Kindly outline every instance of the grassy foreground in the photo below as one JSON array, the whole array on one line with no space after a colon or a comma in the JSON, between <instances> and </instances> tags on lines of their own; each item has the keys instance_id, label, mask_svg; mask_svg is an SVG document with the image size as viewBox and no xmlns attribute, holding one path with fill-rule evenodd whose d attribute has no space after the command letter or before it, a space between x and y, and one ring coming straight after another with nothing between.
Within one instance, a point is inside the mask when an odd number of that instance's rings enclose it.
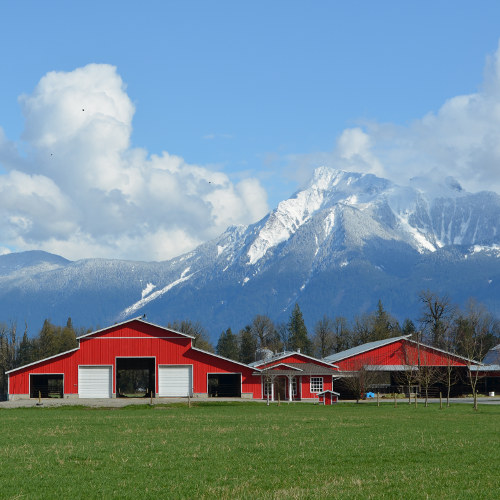
<instances>
[{"instance_id":1,"label":"grassy foreground","mask_svg":"<svg viewBox=\"0 0 500 500\"><path fill-rule=\"evenodd\" d=\"M189 408L184 405L132 406L121 409L90 409L81 407L39 408L0 410L0 498L7 498L261 498L406 498L500 498L500 406L483 406L475 413L469 405L457 405L441 411L438 405L414 408L400 402L396 409L390 404L340 404L328 407L304 404L274 406L252 403L198 403Z\"/></svg>"}]
</instances>

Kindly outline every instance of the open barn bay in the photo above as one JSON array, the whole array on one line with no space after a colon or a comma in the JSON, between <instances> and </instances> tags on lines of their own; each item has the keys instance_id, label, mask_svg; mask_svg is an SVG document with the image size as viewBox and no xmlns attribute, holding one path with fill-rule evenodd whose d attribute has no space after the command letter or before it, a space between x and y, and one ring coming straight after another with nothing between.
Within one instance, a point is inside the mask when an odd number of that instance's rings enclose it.
<instances>
[{"instance_id":1,"label":"open barn bay","mask_svg":"<svg viewBox=\"0 0 500 500\"><path fill-rule=\"evenodd\" d=\"M370 498L499 498L500 452L500 406L481 406L476 413L466 404L440 410L438 405L413 407L400 401L397 408L390 404L340 404L328 407L309 404L275 404L269 407L260 403L195 403L189 408L185 405L131 406L119 409L73 407L0 409L0 498Z\"/></svg>"}]
</instances>

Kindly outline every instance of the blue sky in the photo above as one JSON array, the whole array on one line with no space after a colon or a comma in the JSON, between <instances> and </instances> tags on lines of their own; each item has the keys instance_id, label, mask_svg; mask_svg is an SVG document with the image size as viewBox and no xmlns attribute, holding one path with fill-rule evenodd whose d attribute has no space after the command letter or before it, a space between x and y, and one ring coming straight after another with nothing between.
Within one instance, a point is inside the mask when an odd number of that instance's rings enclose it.
<instances>
[{"instance_id":1,"label":"blue sky","mask_svg":"<svg viewBox=\"0 0 500 500\"><path fill-rule=\"evenodd\" d=\"M455 175L467 189L499 188L496 163L500 156L492 145L500 130L495 104L500 101L496 62L500 31L500 3L495 1L454 2L325 2L99 1L21 1L0 1L0 42L2 46L0 89L0 244L0 253L39 248L72 258L99 257L163 260L188 250L223 231L228 224L252 223L293 193L319 164L370 172L402 182L415 175L435 173Z\"/></svg>"}]
</instances>

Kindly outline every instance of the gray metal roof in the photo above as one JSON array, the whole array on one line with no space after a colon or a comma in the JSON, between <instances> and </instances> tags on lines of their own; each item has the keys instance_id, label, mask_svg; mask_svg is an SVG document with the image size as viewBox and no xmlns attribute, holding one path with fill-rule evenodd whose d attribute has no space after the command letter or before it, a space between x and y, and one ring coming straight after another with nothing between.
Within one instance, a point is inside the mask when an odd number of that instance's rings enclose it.
<instances>
[{"instance_id":1,"label":"gray metal roof","mask_svg":"<svg viewBox=\"0 0 500 500\"><path fill-rule=\"evenodd\" d=\"M366 343L338 353L333 354L322 359L330 363L334 363L342 360L371 350L377 348L399 341L404 339L408 339L411 335L407 335L401 336Z\"/></svg>"},{"instance_id":2,"label":"gray metal roof","mask_svg":"<svg viewBox=\"0 0 500 500\"><path fill-rule=\"evenodd\" d=\"M483 360L483 364L490 365L496 364L500 364L500 344L499 344L494 347L490 349Z\"/></svg>"},{"instance_id":3,"label":"gray metal roof","mask_svg":"<svg viewBox=\"0 0 500 500\"><path fill-rule=\"evenodd\" d=\"M489 364L491 365L486 365L480 366L474 365L470 366L470 371L474 372L478 371L479 372L500 372L500 365L498 364Z\"/></svg>"},{"instance_id":4,"label":"gray metal roof","mask_svg":"<svg viewBox=\"0 0 500 500\"><path fill-rule=\"evenodd\" d=\"M312 361L313 363L318 361L322 363L329 364L337 368L337 366L324 359L318 359L311 356L305 354L299 351L281 351L283 352L275 353L272 357L261 360L255 361L247 366L257 367L275 361L285 358L292 355L296 355L301 356ZM288 363L292 365L294 363Z\"/></svg>"},{"instance_id":5,"label":"gray metal roof","mask_svg":"<svg viewBox=\"0 0 500 500\"><path fill-rule=\"evenodd\" d=\"M274 376L279 376L283 375L288 376L297 376L304 375L308 376L323 375L337 375L338 373L333 365L331 368L313 363L287 363L289 369L284 368L282 369L273 369L274 365L253 374L254 375L264 375L268 374ZM281 367L285 365L277 365Z\"/></svg>"}]
</instances>

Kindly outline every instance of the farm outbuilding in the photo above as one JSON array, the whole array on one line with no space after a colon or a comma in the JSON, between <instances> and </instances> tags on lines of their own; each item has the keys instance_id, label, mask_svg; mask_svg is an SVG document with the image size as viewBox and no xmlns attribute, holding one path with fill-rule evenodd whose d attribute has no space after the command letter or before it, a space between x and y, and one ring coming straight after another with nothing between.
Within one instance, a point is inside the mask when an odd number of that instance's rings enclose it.
<instances>
[{"instance_id":1,"label":"farm outbuilding","mask_svg":"<svg viewBox=\"0 0 500 500\"><path fill-rule=\"evenodd\" d=\"M263 397L273 401L277 399L292 401L297 400L318 402L318 395L326 390L332 390L333 379L338 375L338 370L335 365L309 356L299 352L283 352L274 355L269 358L252 363L250 365L260 370L253 374L261 379Z\"/></svg>"},{"instance_id":2,"label":"farm outbuilding","mask_svg":"<svg viewBox=\"0 0 500 500\"><path fill-rule=\"evenodd\" d=\"M44 397L87 398L113 398L132 394L158 397L217 396L251 398L262 398L261 380L258 369L205 351L193 346L194 337L150 323L141 318L136 318L78 337L78 348L8 371L8 387L9 399Z\"/></svg>"},{"instance_id":3,"label":"farm outbuilding","mask_svg":"<svg viewBox=\"0 0 500 500\"><path fill-rule=\"evenodd\" d=\"M409 335L390 338L366 343L324 358L324 360L338 366L341 378L338 383L343 396L352 397L348 389L349 384L347 379L359 376L360 371L364 373L370 389L380 392L402 392L407 391L408 381L413 379L413 390L417 391L420 384L416 375L424 370L434 369L433 379L430 389L431 394L437 396L440 390L444 391L445 385L443 381L447 370L453 371L454 386L452 392L459 394L463 392L468 376L468 367L479 363L449 352L412 340Z\"/></svg>"}]
</instances>

